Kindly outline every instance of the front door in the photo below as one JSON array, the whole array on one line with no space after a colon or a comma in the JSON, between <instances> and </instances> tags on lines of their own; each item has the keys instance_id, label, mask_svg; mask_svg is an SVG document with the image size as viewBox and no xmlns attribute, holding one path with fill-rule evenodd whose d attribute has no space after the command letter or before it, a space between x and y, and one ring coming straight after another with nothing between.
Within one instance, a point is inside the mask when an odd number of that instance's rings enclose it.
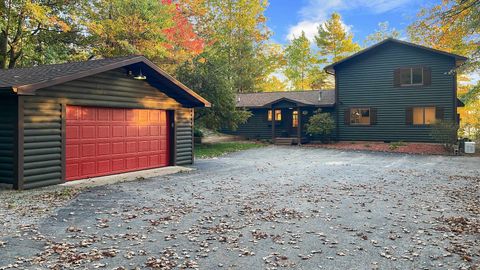
<instances>
[{"instance_id":1,"label":"front door","mask_svg":"<svg viewBox=\"0 0 480 270\"><path fill-rule=\"evenodd\" d=\"M297 109L293 109L289 111L290 118L289 116L289 121L288 125L290 126L290 135L291 137L295 137L297 136L298 128L299 120L298 122L299 116L299 112Z\"/></svg>"}]
</instances>

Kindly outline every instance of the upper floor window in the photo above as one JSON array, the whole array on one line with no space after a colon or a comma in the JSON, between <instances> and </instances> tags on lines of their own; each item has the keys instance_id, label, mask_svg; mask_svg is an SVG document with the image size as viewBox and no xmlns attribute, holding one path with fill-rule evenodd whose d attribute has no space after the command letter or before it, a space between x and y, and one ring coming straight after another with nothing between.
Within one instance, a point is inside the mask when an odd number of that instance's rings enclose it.
<instances>
[{"instance_id":1,"label":"upper floor window","mask_svg":"<svg viewBox=\"0 0 480 270\"><path fill-rule=\"evenodd\" d=\"M400 83L402 86L419 85L423 85L423 68L419 67L421 68L404 68L400 69Z\"/></svg>"},{"instance_id":2,"label":"upper floor window","mask_svg":"<svg viewBox=\"0 0 480 270\"><path fill-rule=\"evenodd\" d=\"M427 86L431 85L431 69L428 67L406 67L404 68L399 68L395 70L394 75L394 87L415 86Z\"/></svg>"}]
</instances>

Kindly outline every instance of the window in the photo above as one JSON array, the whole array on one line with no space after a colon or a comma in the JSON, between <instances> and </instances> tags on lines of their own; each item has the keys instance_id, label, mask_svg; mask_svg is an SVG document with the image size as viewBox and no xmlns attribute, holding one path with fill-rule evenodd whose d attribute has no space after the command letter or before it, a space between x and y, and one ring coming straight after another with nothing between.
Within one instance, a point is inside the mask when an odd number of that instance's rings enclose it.
<instances>
[{"instance_id":1,"label":"window","mask_svg":"<svg viewBox=\"0 0 480 270\"><path fill-rule=\"evenodd\" d=\"M370 125L370 108L351 108L350 111L350 124L355 125Z\"/></svg>"},{"instance_id":2,"label":"window","mask_svg":"<svg viewBox=\"0 0 480 270\"><path fill-rule=\"evenodd\" d=\"M298 122L299 124L298 119L299 121L298 116L298 112L299 111L295 110L292 113L292 127L298 127Z\"/></svg>"},{"instance_id":3,"label":"window","mask_svg":"<svg viewBox=\"0 0 480 270\"><path fill-rule=\"evenodd\" d=\"M275 120L277 121L281 121L282 119L282 117L281 110L275 110ZM272 121L272 110L268 110L268 121Z\"/></svg>"},{"instance_id":4,"label":"window","mask_svg":"<svg viewBox=\"0 0 480 270\"><path fill-rule=\"evenodd\" d=\"M414 107L413 110L413 124L416 125L430 125L434 123L436 119L436 111L435 107Z\"/></svg>"},{"instance_id":5,"label":"window","mask_svg":"<svg viewBox=\"0 0 480 270\"><path fill-rule=\"evenodd\" d=\"M421 68L404 68L400 69L400 85L402 86L419 85L423 85L424 82L423 77L423 68L419 67Z\"/></svg>"},{"instance_id":6,"label":"window","mask_svg":"<svg viewBox=\"0 0 480 270\"><path fill-rule=\"evenodd\" d=\"M281 121L282 119L282 111L280 110L275 110L275 120L277 121Z\"/></svg>"}]
</instances>

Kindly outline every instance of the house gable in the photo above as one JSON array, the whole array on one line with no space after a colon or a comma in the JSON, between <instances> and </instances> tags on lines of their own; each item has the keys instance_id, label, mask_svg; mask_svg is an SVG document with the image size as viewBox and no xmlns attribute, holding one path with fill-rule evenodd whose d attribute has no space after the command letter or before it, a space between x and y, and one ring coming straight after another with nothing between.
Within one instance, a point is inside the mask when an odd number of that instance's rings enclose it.
<instances>
[{"instance_id":1,"label":"house gable","mask_svg":"<svg viewBox=\"0 0 480 270\"><path fill-rule=\"evenodd\" d=\"M448 120L455 120L456 116L456 76L450 72L456 65L456 59L448 55L440 54L436 52L395 42L384 43L384 44L344 62L335 65L335 70L337 89L337 122L340 140L427 141L432 141L430 133L432 127L422 126L414 126L406 124L407 110L412 107L434 106L443 111L443 119ZM395 70L404 67L425 67L431 71L431 84L423 86L399 87L395 86L394 79ZM346 124L345 115L350 108L373 108L376 112L376 124L367 126L353 126Z\"/></svg>"}]
</instances>

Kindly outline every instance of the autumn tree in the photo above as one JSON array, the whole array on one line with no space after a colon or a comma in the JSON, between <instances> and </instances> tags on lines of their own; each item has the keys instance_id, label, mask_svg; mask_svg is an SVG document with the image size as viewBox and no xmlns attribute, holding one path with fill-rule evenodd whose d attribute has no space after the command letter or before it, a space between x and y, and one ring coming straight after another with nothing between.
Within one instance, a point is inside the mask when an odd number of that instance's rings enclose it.
<instances>
[{"instance_id":1,"label":"autumn tree","mask_svg":"<svg viewBox=\"0 0 480 270\"><path fill-rule=\"evenodd\" d=\"M155 0L98 0L92 2L92 7L88 15L86 24L94 42L93 53L107 57L134 54L142 54L169 72L173 72L178 65L202 52L204 47L204 41L195 32L191 23L183 13L181 5L170 0L159 1Z\"/></svg>"},{"instance_id":2,"label":"autumn tree","mask_svg":"<svg viewBox=\"0 0 480 270\"><path fill-rule=\"evenodd\" d=\"M320 60L316 57L311 48L311 44L303 31L300 36L292 39L290 43L285 50L285 60L286 58L285 74L292 84L293 88L296 90L312 89L311 84L311 78L317 73L321 74L323 71L319 68Z\"/></svg>"},{"instance_id":3,"label":"autumn tree","mask_svg":"<svg viewBox=\"0 0 480 270\"><path fill-rule=\"evenodd\" d=\"M287 91L288 87L288 86L287 82L275 75L270 75L269 77L265 78L262 82L257 85L258 90L261 92L276 92Z\"/></svg>"},{"instance_id":4,"label":"autumn tree","mask_svg":"<svg viewBox=\"0 0 480 270\"><path fill-rule=\"evenodd\" d=\"M207 14L201 20L207 23L209 28L206 32L210 35L206 37L208 42L211 42L218 56L226 60L228 77L234 90L239 93L251 92L255 91L255 84L262 78L268 76L268 68L265 63L264 55L266 43L271 34L266 26L266 20L264 12L268 4L266 0L259 1L235 0L206 0L207 6Z\"/></svg>"},{"instance_id":5,"label":"autumn tree","mask_svg":"<svg viewBox=\"0 0 480 270\"><path fill-rule=\"evenodd\" d=\"M480 84L472 85L468 83L470 74L479 72L480 66L480 43L479 39L480 31L480 0L446 0L441 3L430 8L423 9L419 12L417 21L408 27L408 32L410 40L417 43L437 49L465 56L469 58L466 63L460 67L450 71L451 74L456 73L457 77L460 81L458 95L464 102L466 106L458 109L461 116L460 130L467 136L480 138L480 134L475 134L480 128L479 122L480 116L480 97L478 94L480 88Z\"/></svg>"},{"instance_id":6,"label":"autumn tree","mask_svg":"<svg viewBox=\"0 0 480 270\"><path fill-rule=\"evenodd\" d=\"M369 46L382 41L385 39L390 38L394 38L398 39L400 36L400 32L394 28L390 28L388 23L387 21L385 22L380 22L378 25L378 29L375 30L375 32L367 36L365 42L365 46Z\"/></svg>"},{"instance_id":7,"label":"autumn tree","mask_svg":"<svg viewBox=\"0 0 480 270\"><path fill-rule=\"evenodd\" d=\"M0 2L0 69L13 68L19 66L28 66L40 64L45 64L61 62L66 60L77 54L75 45L81 43L82 37L77 23L75 14L77 9L82 9L84 2L80 1L42 0L28 0L22 1L6 0Z\"/></svg>"},{"instance_id":8,"label":"autumn tree","mask_svg":"<svg viewBox=\"0 0 480 270\"><path fill-rule=\"evenodd\" d=\"M360 50L360 46L355 42L353 40L353 34L349 33L348 32L343 22L342 22L340 14L334 12L329 19L318 27L318 32L315 37L316 43L319 49L319 53L323 56L327 57L331 62L335 62L340 60Z\"/></svg>"},{"instance_id":9,"label":"autumn tree","mask_svg":"<svg viewBox=\"0 0 480 270\"><path fill-rule=\"evenodd\" d=\"M421 10L418 15L418 20L409 26L407 30L411 41L437 49L470 57L468 62L462 67L462 71L471 72L480 69L480 48L479 44L480 24L480 0L444 0L441 4Z\"/></svg>"},{"instance_id":10,"label":"autumn tree","mask_svg":"<svg viewBox=\"0 0 480 270\"><path fill-rule=\"evenodd\" d=\"M233 88L232 81L228 79L228 63L226 59L219 56L222 54L216 53L215 48L207 48L204 52L196 57L191 61L187 61L178 68L177 73L178 79L188 86L196 91L212 103L211 108L197 109L195 115L195 121L198 126L205 127L216 130L225 127L235 130L238 124L245 122L251 114L249 112L236 108L236 93Z\"/></svg>"},{"instance_id":11,"label":"autumn tree","mask_svg":"<svg viewBox=\"0 0 480 270\"><path fill-rule=\"evenodd\" d=\"M268 4L266 1L229 0L206 0L200 5L203 12L194 19L196 32L207 42L204 52L181 65L177 72L177 76L189 86L205 96L212 104L212 108L201 110L197 113L196 121L201 125L216 129L223 127L234 128L248 118L249 114L235 107L236 102L235 97L236 93L252 92L261 90L260 85L265 82L275 68L279 56L267 41L270 35L266 25L266 20L264 12Z\"/></svg>"}]
</instances>

